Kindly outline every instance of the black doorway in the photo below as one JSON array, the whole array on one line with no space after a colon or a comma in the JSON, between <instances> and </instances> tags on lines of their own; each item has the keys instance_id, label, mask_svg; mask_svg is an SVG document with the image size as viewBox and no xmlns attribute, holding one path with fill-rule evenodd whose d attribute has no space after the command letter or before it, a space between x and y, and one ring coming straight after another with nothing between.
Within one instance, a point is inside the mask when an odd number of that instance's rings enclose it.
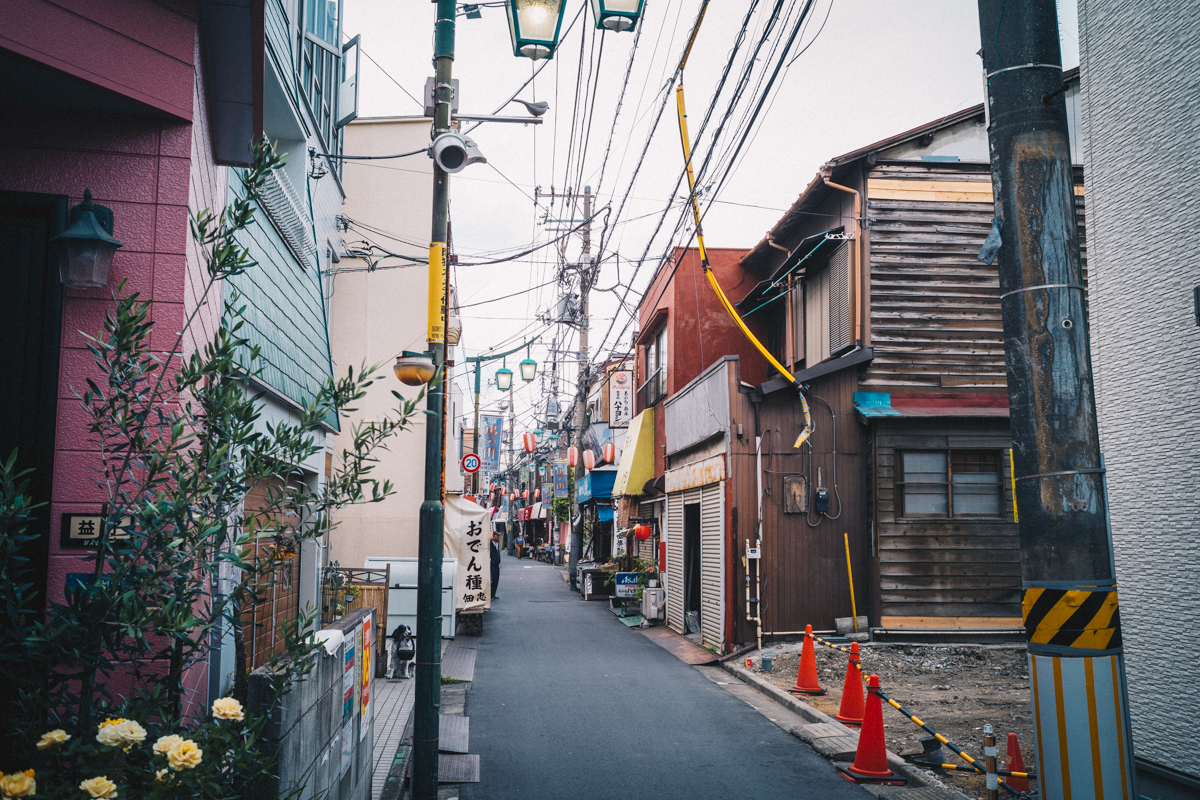
<instances>
[{"instance_id":1,"label":"black doorway","mask_svg":"<svg viewBox=\"0 0 1200 800\"><path fill-rule=\"evenodd\" d=\"M0 383L0 458L7 459L14 449L18 450L17 469L33 469L29 476L32 498L43 505L37 509L30 531L39 537L22 550L34 572L34 608L44 608L46 589L51 511L50 506L54 459L62 311L62 289L49 253L49 239L64 229L68 200L65 196L7 192L0 192L0 278L5 288L0 294L0 340L6 344L0 350L0 373L6 376Z\"/></svg>"},{"instance_id":2,"label":"black doorway","mask_svg":"<svg viewBox=\"0 0 1200 800\"><path fill-rule=\"evenodd\" d=\"M699 612L701 608L701 553L700 536L701 524L700 503L684 505L684 530L683 553L684 591L684 612Z\"/></svg>"}]
</instances>

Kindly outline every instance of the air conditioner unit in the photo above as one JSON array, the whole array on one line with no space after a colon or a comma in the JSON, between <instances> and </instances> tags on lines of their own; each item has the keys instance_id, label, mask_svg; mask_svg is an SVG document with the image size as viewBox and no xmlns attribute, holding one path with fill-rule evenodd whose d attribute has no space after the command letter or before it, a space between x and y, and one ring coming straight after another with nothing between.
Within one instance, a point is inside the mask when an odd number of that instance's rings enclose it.
<instances>
[{"instance_id":1,"label":"air conditioner unit","mask_svg":"<svg viewBox=\"0 0 1200 800\"><path fill-rule=\"evenodd\" d=\"M665 614L666 597L664 588L644 588L643 593L641 611L643 617L648 620L659 620L664 618Z\"/></svg>"}]
</instances>

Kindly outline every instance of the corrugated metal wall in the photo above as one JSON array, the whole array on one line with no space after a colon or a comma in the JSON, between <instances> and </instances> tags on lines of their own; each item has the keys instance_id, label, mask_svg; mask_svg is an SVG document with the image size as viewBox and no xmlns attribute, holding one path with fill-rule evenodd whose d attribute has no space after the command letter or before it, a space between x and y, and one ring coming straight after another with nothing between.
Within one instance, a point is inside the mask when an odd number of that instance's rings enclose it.
<instances>
[{"instance_id":1,"label":"corrugated metal wall","mask_svg":"<svg viewBox=\"0 0 1200 800\"><path fill-rule=\"evenodd\" d=\"M702 643L716 648L718 652L723 652L724 644L724 539L724 481L701 487L701 621Z\"/></svg>"}]
</instances>

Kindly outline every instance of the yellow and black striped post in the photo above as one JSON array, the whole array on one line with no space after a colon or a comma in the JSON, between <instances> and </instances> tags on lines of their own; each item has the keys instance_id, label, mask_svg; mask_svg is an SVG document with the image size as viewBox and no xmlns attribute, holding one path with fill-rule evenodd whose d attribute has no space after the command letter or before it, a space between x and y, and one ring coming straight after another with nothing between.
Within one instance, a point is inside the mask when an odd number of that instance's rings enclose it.
<instances>
[{"instance_id":1,"label":"yellow and black striped post","mask_svg":"<svg viewBox=\"0 0 1200 800\"><path fill-rule=\"evenodd\" d=\"M1045 800L1131 800L1136 796L1115 569L1108 520L1104 469L1100 454L1075 203L1073 173L1064 97L1055 0L978 0L995 205L993 231L1002 236L998 253L979 256L988 264L997 258L1008 380L1014 495L1021 546L1023 598L1041 797Z\"/></svg>"}]
</instances>

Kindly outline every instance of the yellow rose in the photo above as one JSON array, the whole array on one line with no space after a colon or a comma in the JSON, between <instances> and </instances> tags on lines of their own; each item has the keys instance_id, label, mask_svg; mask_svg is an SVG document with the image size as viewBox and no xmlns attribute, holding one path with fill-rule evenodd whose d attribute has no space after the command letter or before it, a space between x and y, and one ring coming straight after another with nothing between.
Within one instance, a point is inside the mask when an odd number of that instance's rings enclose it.
<instances>
[{"instance_id":1,"label":"yellow rose","mask_svg":"<svg viewBox=\"0 0 1200 800\"><path fill-rule=\"evenodd\" d=\"M34 770L30 769L20 773L4 774L0 772L0 793L6 798L13 798L30 796L36 793L36 782L34 778Z\"/></svg>"},{"instance_id":2,"label":"yellow rose","mask_svg":"<svg viewBox=\"0 0 1200 800\"><path fill-rule=\"evenodd\" d=\"M173 734L160 737L153 746L153 751L165 757L174 746L184 741L182 737Z\"/></svg>"},{"instance_id":3,"label":"yellow rose","mask_svg":"<svg viewBox=\"0 0 1200 800\"><path fill-rule=\"evenodd\" d=\"M123 744L121 737L117 731L118 726L127 721L123 718L110 718L100 724L96 738L98 742L107 746L115 747Z\"/></svg>"},{"instance_id":4,"label":"yellow rose","mask_svg":"<svg viewBox=\"0 0 1200 800\"><path fill-rule=\"evenodd\" d=\"M78 787L92 798L101 798L104 800L110 800L117 797L117 785L103 776L99 776L83 781Z\"/></svg>"},{"instance_id":5,"label":"yellow rose","mask_svg":"<svg viewBox=\"0 0 1200 800\"><path fill-rule=\"evenodd\" d=\"M244 716L242 705L239 701L233 698L222 698L217 700L213 703L212 710L214 717L224 720L235 720L239 721L243 720Z\"/></svg>"},{"instance_id":6,"label":"yellow rose","mask_svg":"<svg viewBox=\"0 0 1200 800\"><path fill-rule=\"evenodd\" d=\"M191 769L196 767L202 760L203 751L191 740L185 739L173 746L168 753L168 760L171 768L177 771L184 769Z\"/></svg>"},{"instance_id":7,"label":"yellow rose","mask_svg":"<svg viewBox=\"0 0 1200 800\"><path fill-rule=\"evenodd\" d=\"M42 735L36 746L40 750L59 745L64 743L72 737L61 729L55 729Z\"/></svg>"}]
</instances>

